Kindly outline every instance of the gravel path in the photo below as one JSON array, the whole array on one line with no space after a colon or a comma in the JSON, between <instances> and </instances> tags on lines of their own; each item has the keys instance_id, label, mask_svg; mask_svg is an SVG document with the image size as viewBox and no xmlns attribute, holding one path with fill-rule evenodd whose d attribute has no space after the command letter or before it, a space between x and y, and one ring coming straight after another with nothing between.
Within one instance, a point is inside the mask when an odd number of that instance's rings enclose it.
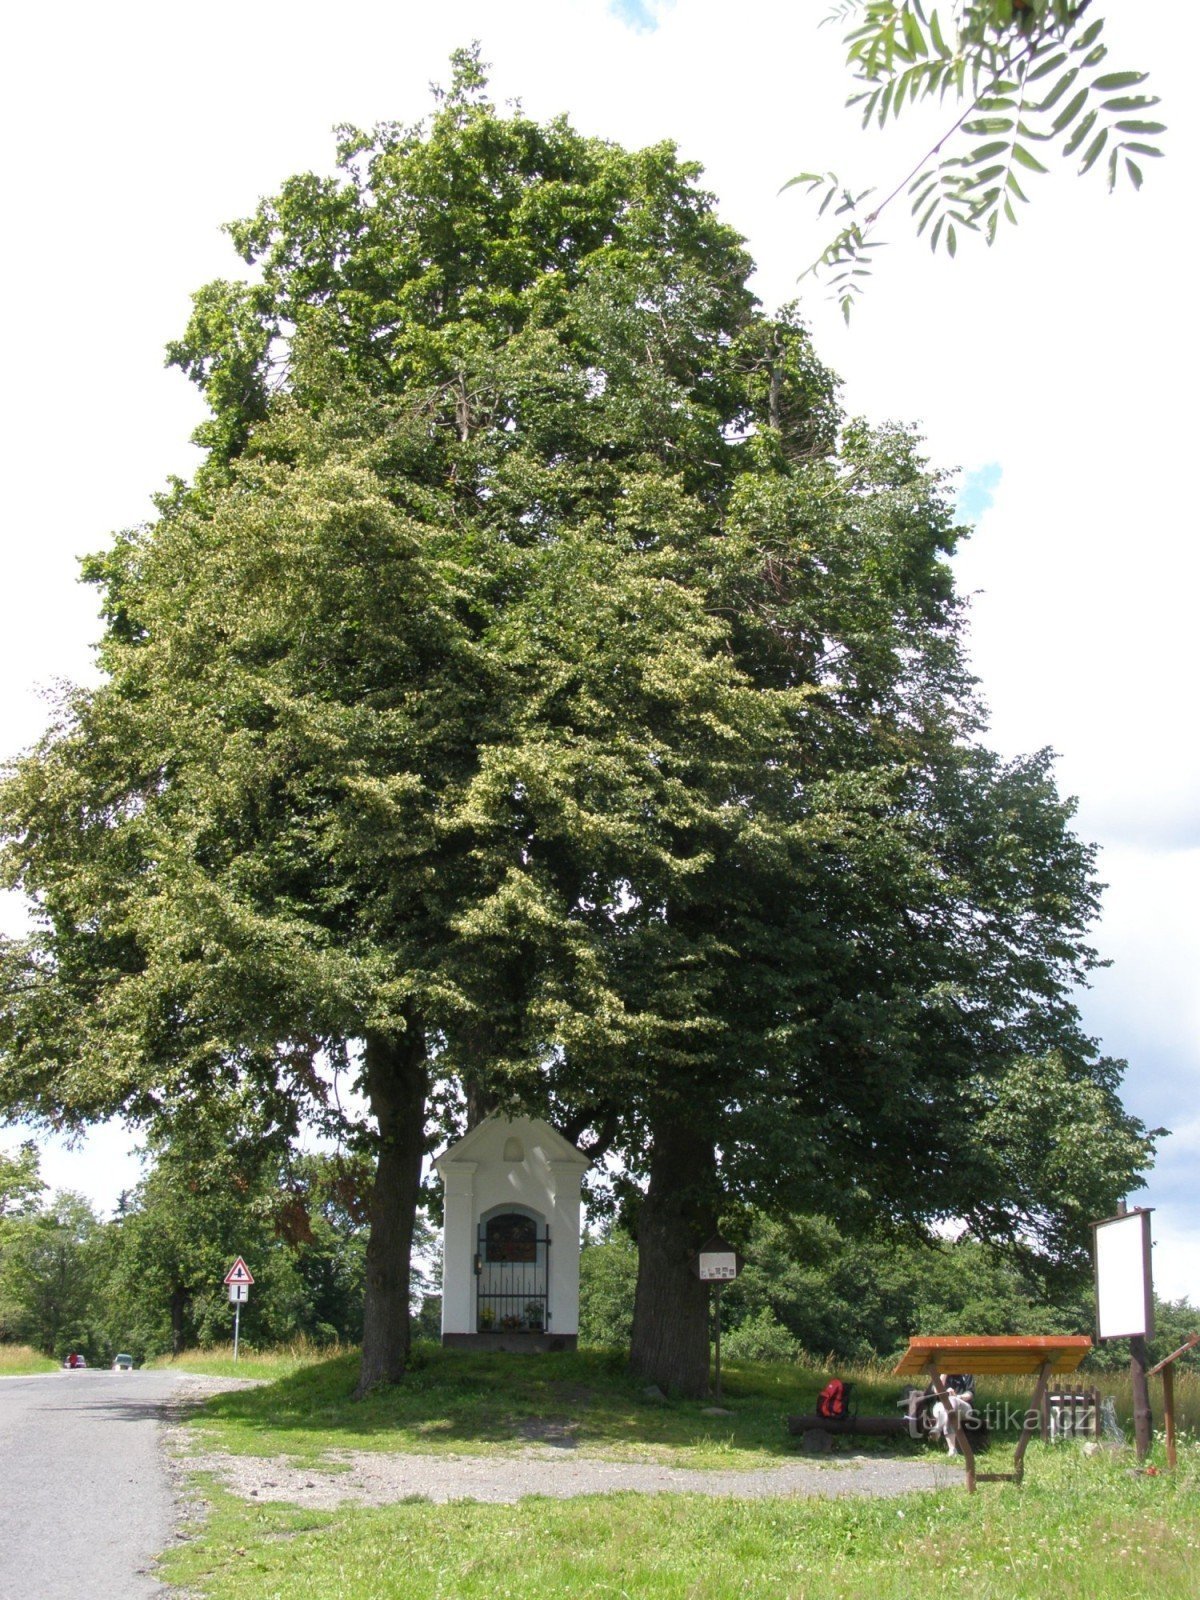
<instances>
[{"instance_id":1,"label":"gravel path","mask_svg":"<svg viewBox=\"0 0 1200 1600\"><path fill-rule=\"evenodd\" d=\"M438 1504L457 1499L510 1504L530 1495L560 1498L625 1491L645 1493L689 1493L740 1498L886 1496L962 1485L962 1467L943 1456L916 1461L850 1455L825 1464L797 1458L774 1466L751 1469L694 1470L657 1464L606 1460L559 1447L533 1443L517 1454L486 1456L330 1451L319 1468L296 1465L287 1458L189 1452L189 1436L181 1430L172 1438L175 1468L182 1478L195 1471L214 1474L228 1490L246 1498L285 1502L308 1508L331 1508L350 1503L376 1507L420 1495ZM192 1389L192 1399L208 1391Z\"/></svg>"}]
</instances>

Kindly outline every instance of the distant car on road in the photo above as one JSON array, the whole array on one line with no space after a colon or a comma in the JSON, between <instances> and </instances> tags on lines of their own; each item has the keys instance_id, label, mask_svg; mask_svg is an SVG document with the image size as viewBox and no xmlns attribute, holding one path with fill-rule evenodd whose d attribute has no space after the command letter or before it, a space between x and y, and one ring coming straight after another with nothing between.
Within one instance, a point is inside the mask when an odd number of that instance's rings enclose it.
<instances>
[{"instance_id":1,"label":"distant car on road","mask_svg":"<svg viewBox=\"0 0 1200 1600\"><path fill-rule=\"evenodd\" d=\"M134 1361L132 1355L127 1353L118 1353L114 1358L112 1365L112 1371L132 1371L134 1367Z\"/></svg>"},{"instance_id":2,"label":"distant car on road","mask_svg":"<svg viewBox=\"0 0 1200 1600\"><path fill-rule=\"evenodd\" d=\"M86 1360L83 1355L76 1352L71 1352L66 1358L63 1364L64 1368L72 1370L86 1368L87 1364Z\"/></svg>"}]
</instances>

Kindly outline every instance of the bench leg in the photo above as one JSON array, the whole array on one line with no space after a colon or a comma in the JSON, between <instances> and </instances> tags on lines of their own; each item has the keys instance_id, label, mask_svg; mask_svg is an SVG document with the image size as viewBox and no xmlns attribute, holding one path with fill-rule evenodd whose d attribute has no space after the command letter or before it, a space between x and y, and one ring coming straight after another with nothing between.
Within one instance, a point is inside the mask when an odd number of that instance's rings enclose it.
<instances>
[{"instance_id":1,"label":"bench leg","mask_svg":"<svg viewBox=\"0 0 1200 1600\"><path fill-rule=\"evenodd\" d=\"M1047 1361L1040 1367L1036 1388L1023 1422L1022 1430L1014 1452L1014 1480L1019 1483L1023 1480L1023 1460L1033 1429L1034 1420L1042 1416L1043 1403L1051 1373L1051 1363Z\"/></svg>"},{"instance_id":2,"label":"bench leg","mask_svg":"<svg viewBox=\"0 0 1200 1600\"><path fill-rule=\"evenodd\" d=\"M969 1493L976 1493L976 1466L973 1448L966 1427L960 1425L957 1411L952 1406L947 1392L940 1382L940 1359L929 1367L931 1383L939 1400L946 1409L949 1430L963 1457L966 1476L966 1486Z\"/></svg>"}]
</instances>

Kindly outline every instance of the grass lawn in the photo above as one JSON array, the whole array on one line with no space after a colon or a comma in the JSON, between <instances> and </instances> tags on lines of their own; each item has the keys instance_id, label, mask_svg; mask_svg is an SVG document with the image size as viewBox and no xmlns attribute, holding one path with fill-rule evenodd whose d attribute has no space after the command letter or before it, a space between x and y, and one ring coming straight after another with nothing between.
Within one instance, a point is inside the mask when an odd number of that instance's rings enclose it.
<instances>
[{"instance_id":1,"label":"grass lawn","mask_svg":"<svg viewBox=\"0 0 1200 1600\"><path fill-rule=\"evenodd\" d=\"M174 1368L201 1375L273 1381L288 1377L306 1367L327 1365L335 1358L328 1347L317 1347L304 1340L260 1352L242 1348L235 1363L229 1345L203 1349L189 1349L177 1358L165 1355L155 1357L144 1363L148 1368L168 1370Z\"/></svg>"},{"instance_id":2,"label":"grass lawn","mask_svg":"<svg viewBox=\"0 0 1200 1600\"><path fill-rule=\"evenodd\" d=\"M727 1416L713 1416L706 1402L647 1400L642 1385L628 1376L622 1354L593 1351L538 1356L442 1350L429 1345L414 1352L413 1368L403 1383L355 1402L358 1361L355 1350L323 1358L301 1350L245 1359L235 1366L224 1356L211 1361L185 1354L178 1363L188 1370L274 1379L260 1388L230 1392L210 1399L198 1421L209 1446L228 1451L287 1456L312 1464L331 1449L414 1453L444 1451L475 1455L512 1453L551 1431L590 1454L700 1468L765 1466L796 1449L784 1426L788 1414L811 1410L829 1374L822 1369L790 1364L736 1364L723 1373ZM861 1412L893 1415L904 1383L881 1366L854 1373ZM978 1402L1027 1402L1032 1380L998 1379L981 1381ZM1200 1423L1196 1377L1181 1374L1176 1392L1181 1428ZM907 1441L854 1440L857 1453L924 1449ZM1105 1385L1128 1418L1127 1382Z\"/></svg>"},{"instance_id":3,"label":"grass lawn","mask_svg":"<svg viewBox=\"0 0 1200 1600\"><path fill-rule=\"evenodd\" d=\"M406 1381L356 1402L352 1397L359 1367L356 1351L295 1368L268 1386L212 1397L198 1422L209 1445L226 1451L288 1456L312 1463L330 1449L404 1452L450 1451L469 1455L514 1453L551 1430L590 1454L700 1468L767 1465L795 1447L784 1428L787 1414L811 1408L828 1375L814 1369L792 1365L750 1364L723 1373L725 1416L708 1415L711 1402L647 1399L643 1385L627 1375L623 1354L594 1351L540 1355L448 1351L433 1346L418 1348ZM893 1413L901 1382L879 1370L859 1374L861 1409ZM227 1369L242 1376L270 1376L246 1361ZM186 1355L178 1363L190 1371L202 1368Z\"/></svg>"},{"instance_id":4,"label":"grass lawn","mask_svg":"<svg viewBox=\"0 0 1200 1600\"><path fill-rule=\"evenodd\" d=\"M530 1600L569 1596L576 1600L909 1600L967 1594L974 1600L1184 1600L1200 1596L1200 1445L1188 1438L1176 1475L1135 1473L1132 1452L1085 1457L1077 1446L1032 1444L1025 1485L983 1485L973 1499L960 1488L884 1500L712 1499L696 1495L608 1495L564 1501L533 1497L511 1506L414 1500L387 1507L313 1511L237 1498L215 1485L201 1484L208 1512L192 1537L167 1555L163 1577L205 1600ZM536 1357L444 1351L423 1349L405 1383L355 1403L356 1354L314 1360L301 1353L239 1361L237 1375L275 1377L268 1385L213 1397L192 1424L208 1448L288 1456L316 1465L326 1450L441 1451L502 1457L530 1442L547 1423L571 1432L577 1452L706 1468L767 1465L795 1449L783 1426L788 1413L810 1408L827 1374L796 1366L736 1366L727 1373L728 1417L707 1416L702 1403L649 1401L617 1357L595 1352ZM892 1412L900 1383L880 1368L856 1374L862 1411ZM1027 1386L995 1379L982 1398L1022 1400ZM179 1362L189 1370L221 1370L188 1356ZM921 1452L902 1440L876 1449Z\"/></svg>"},{"instance_id":5,"label":"grass lawn","mask_svg":"<svg viewBox=\"0 0 1200 1600\"><path fill-rule=\"evenodd\" d=\"M1085 1458L1075 1446L1033 1447L1025 1486L985 1485L973 1499L958 1489L885 1500L732 1500L623 1494L573 1500L526 1499L513 1507L464 1502L438 1506L416 1501L381 1509L308 1512L280 1505L245 1503L214 1489L207 1523L198 1536L169 1553L164 1578L207 1600L535 1600L569 1596L576 1600L891 1600L968 1595L977 1600L1192 1600L1200 1591L1200 1448L1188 1446L1177 1475L1132 1476L1128 1456Z\"/></svg>"},{"instance_id":6,"label":"grass lawn","mask_svg":"<svg viewBox=\"0 0 1200 1600\"><path fill-rule=\"evenodd\" d=\"M59 1364L28 1346L11 1344L0 1344L0 1376L10 1376L36 1374L56 1370Z\"/></svg>"}]
</instances>

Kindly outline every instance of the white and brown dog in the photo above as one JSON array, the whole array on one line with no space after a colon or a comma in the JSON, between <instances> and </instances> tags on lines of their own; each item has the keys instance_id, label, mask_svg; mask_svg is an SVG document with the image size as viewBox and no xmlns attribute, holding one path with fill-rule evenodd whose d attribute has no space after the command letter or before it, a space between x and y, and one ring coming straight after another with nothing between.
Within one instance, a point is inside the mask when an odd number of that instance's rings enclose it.
<instances>
[{"instance_id":1,"label":"white and brown dog","mask_svg":"<svg viewBox=\"0 0 1200 1600\"><path fill-rule=\"evenodd\" d=\"M930 1439L944 1438L949 1455L958 1454L958 1430L965 1427L972 1410L972 1395L960 1394L950 1387L945 1387L947 1402L936 1399L931 1410L932 1425L930 1432Z\"/></svg>"}]
</instances>

